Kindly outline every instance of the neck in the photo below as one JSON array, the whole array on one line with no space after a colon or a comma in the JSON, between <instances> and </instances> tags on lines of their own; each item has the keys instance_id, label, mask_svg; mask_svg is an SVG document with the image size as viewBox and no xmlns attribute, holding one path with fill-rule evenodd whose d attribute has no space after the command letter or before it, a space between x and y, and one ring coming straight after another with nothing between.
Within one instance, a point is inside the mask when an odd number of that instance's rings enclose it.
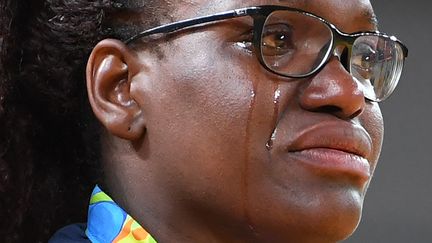
<instances>
[{"instance_id":1,"label":"neck","mask_svg":"<svg viewBox=\"0 0 432 243\"><path fill-rule=\"evenodd\" d=\"M137 152L136 147L124 140L112 138L104 140L103 149L104 180L103 189L112 197L115 202L129 214L159 242L252 242L256 242L256 236L244 220L239 209L239 215L229 215L221 213L217 213L209 208L203 208L201 203L192 201L184 192L174 195L167 190L161 190L172 186L154 172L151 161L143 159L142 151ZM229 222L239 222L234 224Z\"/></svg>"}]
</instances>

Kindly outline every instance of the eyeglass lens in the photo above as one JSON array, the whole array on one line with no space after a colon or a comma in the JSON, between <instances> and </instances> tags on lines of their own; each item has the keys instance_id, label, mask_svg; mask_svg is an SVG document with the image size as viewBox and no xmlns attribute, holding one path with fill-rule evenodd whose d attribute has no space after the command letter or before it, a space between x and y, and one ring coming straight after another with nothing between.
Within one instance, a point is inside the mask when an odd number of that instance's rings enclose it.
<instances>
[{"instance_id":1,"label":"eyeglass lens","mask_svg":"<svg viewBox=\"0 0 432 243\"><path fill-rule=\"evenodd\" d=\"M353 45L350 61L350 73L363 85L365 96L373 100L380 101L385 99L393 92L396 87L402 72L404 57L402 47L396 42L388 38L377 36L360 36L355 41Z\"/></svg>"},{"instance_id":2,"label":"eyeglass lens","mask_svg":"<svg viewBox=\"0 0 432 243\"><path fill-rule=\"evenodd\" d=\"M292 77L302 77L314 72L318 69L326 62L333 45L333 33L329 26L319 19L299 12L282 10L272 12L267 18L262 31L261 42L261 49L262 59L265 65L271 70L282 75ZM399 43L389 38L376 35L366 35L357 37L353 44L349 61L349 72L361 85L366 98L376 101L380 101L386 98L392 93L396 86L401 75L404 58L402 48Z\"/></svg>"}]
</instances>

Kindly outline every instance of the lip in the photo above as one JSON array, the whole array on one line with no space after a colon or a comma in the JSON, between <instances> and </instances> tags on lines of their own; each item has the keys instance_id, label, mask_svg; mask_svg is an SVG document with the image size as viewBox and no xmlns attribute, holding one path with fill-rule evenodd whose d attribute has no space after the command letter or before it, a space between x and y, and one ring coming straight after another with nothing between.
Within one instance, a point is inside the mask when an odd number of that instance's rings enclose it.
<instances>
[{"instance_id":1,"label":"lip","mask_svg":"<svg viewBox=\"0 0 432 243\"><path fill-rule=\"evenodd\" d=\"M370 178L371 170L371 165L367 158L371 155L372 149L372 140L368 133L360 126L351 123L333 122L331 123L321 123L302 131L287 148L288 156L297 161L319 174L330 176L341 176L350 178L364 182Z\"/></svg>"}]
</instances>

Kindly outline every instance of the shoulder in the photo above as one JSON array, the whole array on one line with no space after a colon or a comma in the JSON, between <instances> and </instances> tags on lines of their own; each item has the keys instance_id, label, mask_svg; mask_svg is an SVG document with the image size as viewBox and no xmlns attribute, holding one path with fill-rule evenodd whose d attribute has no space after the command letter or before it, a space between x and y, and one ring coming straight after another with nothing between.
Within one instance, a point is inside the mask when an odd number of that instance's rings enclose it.
<instances>
[{"instance_id":1,"label":"shoulder","mask_svg":"<svg viewBox=\"0 0 432 243\"><path fill-rule=\"evenodd\" d=\"M87 242L85 243L91 242L88 238L85 233L86 228L86 224L73 224L62 228L55 233L48 242L49 243L76 243L83 242L81 243Z\"/></svg>"}]
</instances>

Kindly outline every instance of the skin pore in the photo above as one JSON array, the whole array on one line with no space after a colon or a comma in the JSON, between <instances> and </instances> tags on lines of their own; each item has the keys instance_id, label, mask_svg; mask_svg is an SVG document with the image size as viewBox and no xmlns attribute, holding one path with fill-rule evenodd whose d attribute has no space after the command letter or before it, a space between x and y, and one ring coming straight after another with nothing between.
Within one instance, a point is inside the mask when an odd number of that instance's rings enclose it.
<instances>
[{"instance_id":1,"label":"skin pore","mask_svg":"<svg viewBox=\"0 0 432 243\"><path fill-rule=\"evenodd\" d=\"M360 88L336 57L332 58L322 70L314 76L303 79L286 79L268 72L258 62L252 50L244 48L245 34L253 27L249 17L236 20L230 20L182 31L156 43L149 42L135 49L111 38L97 44L90 57L87 68L87 83L90 103L97 117L106 129L103 138L104 181L103 188L130 214L160 242L335 242L347 238L355 229L360 219L364 196L377 162L381 148L383 132L382 116L378 104L366 101ZM174 4L173 19L178 20L242 7L269 4L284 5L303 9L321 16L346 32L376 30L373 12L369 1L358 0L258 1L225 0L217 1L191 1ZM366 159L369 170L366 175L317 167L310 160L326 160L326 156L338 157L347 155ZM164 57L151 50L157 43Z\"/></svg>"}]
</instances>

